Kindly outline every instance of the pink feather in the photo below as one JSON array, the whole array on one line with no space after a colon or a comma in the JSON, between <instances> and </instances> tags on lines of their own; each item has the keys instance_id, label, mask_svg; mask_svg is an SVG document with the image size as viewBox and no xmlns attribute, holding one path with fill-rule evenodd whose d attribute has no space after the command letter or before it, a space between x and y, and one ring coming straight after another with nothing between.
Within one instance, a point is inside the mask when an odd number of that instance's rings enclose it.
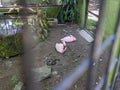
<instances>
[{"instance_id":1,"label":"pink feather","mask_svg":"<svg viewBox=\"0 0 120 90\"><path fill-rule=\"evenodd\" d=\"M55 47L58 52L60 53L64 53L66 50L67 49L66 44L65 42L61 43L56 43Z\"/></svg>"},{"instance_id":2,"label":"pink feather","mask_svg":"<svg viewBox=\"0 0 120 90\"><path fill-rule=\"evenodd\" d=\"M76 41L76 37L72 36L74 35L70 35L68 36L67 36L61 39L62 43L63 41L66 42L71 42Z\"/></svg>"}]
</instances>

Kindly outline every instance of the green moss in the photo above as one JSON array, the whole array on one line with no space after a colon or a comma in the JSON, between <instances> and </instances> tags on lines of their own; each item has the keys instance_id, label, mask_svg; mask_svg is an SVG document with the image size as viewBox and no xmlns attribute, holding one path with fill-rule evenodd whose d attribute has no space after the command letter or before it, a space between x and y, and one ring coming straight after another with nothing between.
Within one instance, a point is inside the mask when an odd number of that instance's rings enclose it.
<instances>
[{"instance_id":1,"label":"green moss","mask_svg":"<svg viewBox=\"0 0 120 90\"><path fill-rule=\"evenodd\" d=\"M59 12L61 8L61 6L56 6L52 7L42 7L42 10L46 12L46 17L49 18L57 18Z\"/></svg>"},{"instance_id":2,"label":"green moss","mask_svg":"<svg viewBox=\"0 0 120 90\"><path fill-rule=\"evenodd\" d=\"M3 35L0 36L0 57L5 58L6 58L20 54L23 52L22 38L22 34L20 33L18 33L14 35L1 36Z\"/></svg>"}]
</instances>

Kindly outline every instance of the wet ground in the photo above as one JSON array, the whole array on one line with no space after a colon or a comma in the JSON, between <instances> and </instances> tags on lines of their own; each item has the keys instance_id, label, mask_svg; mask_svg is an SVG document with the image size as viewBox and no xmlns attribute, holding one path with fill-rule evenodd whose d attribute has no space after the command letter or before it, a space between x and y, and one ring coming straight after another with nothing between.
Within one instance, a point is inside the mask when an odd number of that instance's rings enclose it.
<instances>
[{"instance_id":1,"label":"wet ground","mask_svg":"<svg viewBox=\"0 0 120 90\"><path fill-rule=\"evenodd\" d=\"M31 50L33 51L35 55L34 64L35 67L41 67L47 64L48 60L53 60L55 61L54 65L51 65L52 71L50 77L46 79L39 82L40 90L50 90L52 86L53 86L58 82L65 76L74 68L79 64L81 63L81 62L84 58L89 56L92 44L93 43L88 43L85 39L80 36L78 32L80 30L78 25L72 24L68 24L70 25L58 25L52 28L50 28L50 32L48 38L43 42L39 42L41 43L34 44L34 42L31 42L31 44L33 43L34 48ZM24 82L23 63L22 56L16 56L18 57L13 57L8 59L0 60L0 90L12 90L15 86L15 84L13 83L15 80L16 83L20 81ZM71 43L67 43L67 47L68 47L66 52L62 54L58 53L55 49L55 44L60 42L60 39L68 35L72 35L71 34L77 38L77 40L76 41ZM73 86L71 90L85 90L87 78L87 73L85 73L81 79ZM103 68L105 67L105 60L107 60L108 51L105 51L104 55L101 57L102 61L100 61L100 67ZM101 69L98 71L99 75L101 75L103 71L103 69ZM29 30L32 28L28 27L28 31ZM16 78L14 79L12 78L16 76ZM29 41L32 39L28 39Z\"/></svg>"}]
</instances>

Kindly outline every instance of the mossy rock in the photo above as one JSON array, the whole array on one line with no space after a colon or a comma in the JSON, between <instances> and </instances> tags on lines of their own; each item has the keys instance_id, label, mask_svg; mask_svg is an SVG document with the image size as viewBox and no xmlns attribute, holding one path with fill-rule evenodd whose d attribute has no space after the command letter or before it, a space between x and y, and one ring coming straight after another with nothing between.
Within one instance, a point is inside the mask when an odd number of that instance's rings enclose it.
<instances>
[{"instance_id":1,"label":"mossy rock","mask_svg":"<svg viewBox=\"0 0 120 90\"><path fill-rule=\"evenodd\" d=\"M13 35L0 35L0 57L5 58L7 58L21 54L22 54L23 50L22 39L22 34L21 33L17 33Z\"/></svg>"}]
</instances>

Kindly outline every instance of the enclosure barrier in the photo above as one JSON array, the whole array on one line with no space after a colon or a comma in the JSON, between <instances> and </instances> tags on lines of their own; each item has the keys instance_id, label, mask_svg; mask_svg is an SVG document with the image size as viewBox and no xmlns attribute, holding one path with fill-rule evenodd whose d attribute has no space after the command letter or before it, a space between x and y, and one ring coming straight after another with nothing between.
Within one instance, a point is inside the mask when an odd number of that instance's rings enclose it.
<instances>
[{"instance_id":1,"label":"enclosure barrier","mask_svg":"<svg viewBox=\"0 0 120 90\"><path fill-rule=\"evenodd\" d=\"M119 49L120 43L120 31L120 16L119 12L120 8L119 5L120 2L118 1L114 2L114 1L105 0L104 2L101 2L100 13L100 19L96 32L96 37L94 42L93 51L89 60L90 60L91 64L88 64L88 65L85 70L81 68L76 70L75 68L75 72L76 71L78 70L78 72L79 73L75 73L74 72L74 69L71 73L69 73L68 77L65 78L59 83L54 87L53 86L53 90L67 90L72 87L77 79L79 80L81 76L81 74L83 75L83 72L86 72L88 68L89 72L88 75L89 77L87 87L88 85L87 90L115 90L115 85L116 79L118 75L119 72L117 71L120 69L119 65L120 61L120 47ZM98 60L102 53L106 50L107 50L108 45L109 46L112 45L111 48L112 48L110 54L109 59L107 61L107 65L106 72L102 77L99 82L97 86L95 83L96 83L97 74L96 73L98 64ZM111 4L115 5L117 5L113 8L117 10L116 11L115 14L116 18L114 17L115 20L111 19L115 22L107 22L110 24L110 23L114 25L112 26L115 26L115 28L111 28L112 30L111 36L110 33L106 38L102 44L102 40L104 36L102 35L103 31L103 27L109 28L106 24L106 27L103 23L106 17L105 18L106 13L110 14L114 12L111 11L107 12L107 9L111 7L110 6ZM118 52L116 53L116 50L115 48L118 48ZM71 77L73 76L73 72L75 74L74 76L76 77ZM94 62L97 65L93 66ZM81 69L82 73L80 73L79 72L79 71ZM108 5L108 1L110 5ZM110 17L109 19L106 19L109 21ZM81 64L84 63L83 61ZM115 45L118 44L117 46ZM116 4L117 2L118 4ZM107 32L109 32L108 30ZM116 54L115 56L115 52Z\"/></svg>"},{"instance_id":2,"label":"enclosure barrier","mask_svg":"<svg viewBox=\"0 0 120 90\"><path fill-rule=\"evenodd\" d=\"M88 79L87 90L115 90L115 86L117 77L120 70L120 3L119 5L120 1L118 0L115 1L111 0L104 0L104 2L101 2L100 13L100 18L96 32L94 44L92 50L93 51L90 56L89 58L83 60L72 72L68 74L68 76L63 79L58 84L54 86L52 90L66 90L72 87L79 78L87 71L88 71ZM107 65L106 72L99 81L98 85L95 84L97 76L96 72L98 68L98 60L101 55L109 46L111 46L111 50L109 58L107 61ZM114 8L116 9L115 13L115 17L110 19L114 20L112 24L114 24L111 26L116 26L110 29L112 29L112 33L110 33L106 36L108 37L104 37L103 32L109 32L108 29L109 29L108 26L111 25L111 22L109 22L108 23L108 25L105 25L104 21L106 21L106 13L111 14L114 12L111 11L107 12L107 11L111 4L113 4ZM24 40L25 50L27 54L24 58L26 60L25 63L26 64L31 63L30 66L32 63L31 61L32 57L32 53L30 52L28 52L30 47L28 43L25 43L24 39L23 42ZM33 86L37 86L30 80L27 80L31 82L28 82L28 84L29 89L27 90L38 90ZM27 74L25 74L29 77L33 77L29 74L31 74L29 70L29 65L26 65L27 68L26 69ZM24 6L21 6L25 8L26 5L25 0L20 0L21 3L24 3ZM109 21L110 17L109 19L107 18L108 21ZM26 18L25 16L22 18ZM87 5L86 9L88 7ZM85 0L87 1L89 0ZM110 5L108 5L109 3ZM116 4L117 3L119 4ZM103 28L104 27L106 28Z\"/></svg>"}]
</instances>

